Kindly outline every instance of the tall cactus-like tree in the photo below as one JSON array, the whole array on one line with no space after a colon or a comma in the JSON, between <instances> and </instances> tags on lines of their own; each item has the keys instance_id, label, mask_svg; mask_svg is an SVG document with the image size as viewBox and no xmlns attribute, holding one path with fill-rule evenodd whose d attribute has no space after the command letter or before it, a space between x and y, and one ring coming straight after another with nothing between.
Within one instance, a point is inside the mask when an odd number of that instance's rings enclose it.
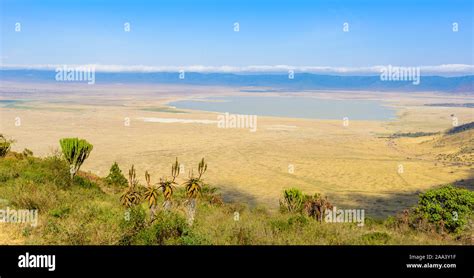
<instances>
[{"instance_id":1,"label":"tall cactus-like tree","mask_svg":"<svg viewBox=\"0 0 474 278\"><path fill-rule=\"evenodd\" d=\"M87 158L93 149L93 145L83 139L73 138L64 138L60 140L60 145L64 156L70 166L70 176L72 180L80 168L83 163Z\"/></svg>"}]
</instances>

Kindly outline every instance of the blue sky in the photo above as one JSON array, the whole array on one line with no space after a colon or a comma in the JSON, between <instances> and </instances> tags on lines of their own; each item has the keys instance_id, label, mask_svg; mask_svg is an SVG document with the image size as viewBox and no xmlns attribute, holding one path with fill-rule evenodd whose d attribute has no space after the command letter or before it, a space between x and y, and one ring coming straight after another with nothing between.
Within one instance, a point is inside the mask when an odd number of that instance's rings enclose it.
<instances>
[{"instance_id":1,"label":"blue sky","mask_svg":"<svg viewBox=\"0 0 474 278\"><path fill-rule=\"evenodd\" d=\"M154 1L110 1L72 0L68 1L34 0L1 0L1 61L3 65L82 64L168 66L196 65L213 66L287 65L300 66L355 67L368 67L377 65L428 66L447 64L473 64L473 13L473 0L455 0L437 1L433 0L361 1L336 0L316 1L270 1L256 0L184 1L180 0ZM124 32L124 22L131 22L131 32ZM459 32L452 32L452 22L459 23ZM15 22L21 23L22 32L15 32ZM240 32L234 32L234 22L239 22ZM349 25L349 32L343 32L343 25L346 21Z\"/></svg>"}]
</instances>

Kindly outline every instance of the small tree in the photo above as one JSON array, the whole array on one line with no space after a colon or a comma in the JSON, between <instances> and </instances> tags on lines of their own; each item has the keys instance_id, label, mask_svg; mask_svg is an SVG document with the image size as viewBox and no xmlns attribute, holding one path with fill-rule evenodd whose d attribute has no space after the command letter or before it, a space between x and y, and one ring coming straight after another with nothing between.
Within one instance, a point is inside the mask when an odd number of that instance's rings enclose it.
<instances>
[{"instance_id":1,"label":"small tree","mask_svg":"<svg viewBox=\"0 0 474 278\"><path fill-rule=\"evenodd\" d=\"M109 174L106 178L106 182L109 184L117 185L122 186L126 186L127 184L127 180L123 174L116 161L110 168Z\"/></svg>"},{"instance_id":2,"label":"small tree","mask_svg":"<svg viewBox=\"0 0 474 278\"><path fill-rule=\"evenodd\" d=\"M469 219L474 215L474 192L463 188L457 188L451 185L447 185L439 188L429 190L423 194L420 194L419 198L418 205L415 209L415 213L420 217L427 220L431 223L435 224L449 232L457 233L463 231L468 225Z\"/></svg>"},{"instance_id":3,"label":"small tree","mask_svg":"<svg viewBox=\"0 0 474 278\"><path fill-rule=\"evenodd\" d=\"M9 140L5 138L1 133L0 135L0 157L5 157L6 155L10 150L12 143L14 143L14 141L13 140Z\"/></svg>"},{"instance_id":4,"label":"small tree","mask_svg":"<svg viewBox=\"0 0 474 278\"><path fill-rule=\"evenodd\" d=\"M64 138L60 140L60 145L64 156L70 166L70 176L72 181L74 177L79 170L84 161L86 160L93 148L94 147L90 143L83 139L73 138Z\"/></svg>"}]
</instances>

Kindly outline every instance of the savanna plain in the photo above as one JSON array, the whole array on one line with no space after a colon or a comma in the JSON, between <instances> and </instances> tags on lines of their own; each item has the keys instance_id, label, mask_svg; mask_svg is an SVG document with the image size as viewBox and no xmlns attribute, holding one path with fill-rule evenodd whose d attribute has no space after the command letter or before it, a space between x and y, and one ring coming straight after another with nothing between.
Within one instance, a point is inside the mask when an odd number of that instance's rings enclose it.
<instances>
[{"instance_id":1,"label":"savanna plain","mask_svg":"<svg viewBox=\"0 0 474 278\"><path fill-rule=\"evenodd\" d=\"M0 244L332 244L472 244L472 208L467 217L466 227L453 234L435 226L414 224L402 217L420 202L420 195L448 184L473 192L474 186L474 129L468 128L459 132L449 132L453 127L474 122L474 108L460 105L430 105L474 103L474 95L449 94L433 92L414 93L343 91L291 91L260 93L242 92L248 88L172 85L87 85L35 84L4 82L0 89L0 133L14 141L10 154L0 160L0 198L10 206L38 208L40 217L38 227L8 223L0 224ZM376 100L396 111L395 119L365 121L336 119L328 120L258 116L256 133L244 128L219 128L215 122L219 113L176 108L168 104L174 101L220 96L250 95L258 96L303 97L342 100L347 99ZM182 172L176 179L174 210L168 212L160 207L151 221L147 202L128 212L121 205L119 199L123 187L111 185L104 180L115 161L126 176L133 164L139 184L146 185L145 170L150 174L152 182L158 182L160 177L169 176L172 164L178 158ZM367 219L362 228L354 223L325 223L302 213L285 209L284 189L295 188L308 195L320 194L338 208L363 209ZM51 174L50 168L61 168L59 139L71 137L84 138L93 145L93 150L82 166L77 181L64 186L61 174ZM181 185L191 172L197 173L197 164L204 157L208 168L203 177L206 185L198 201L194 223L188 224L182 203L186 197ZM20 155L25 148L34 154L26 158ZM133 220L123 221L125 213Z\"/></svg>"}]
</instances>

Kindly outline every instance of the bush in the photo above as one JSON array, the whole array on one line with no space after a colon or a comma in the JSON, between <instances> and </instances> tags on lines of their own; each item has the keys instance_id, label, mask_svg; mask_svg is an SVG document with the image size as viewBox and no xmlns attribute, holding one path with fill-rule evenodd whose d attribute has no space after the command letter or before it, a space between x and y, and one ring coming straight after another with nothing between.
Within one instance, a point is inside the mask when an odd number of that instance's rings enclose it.
<instances>
[{"instance_id":1,"label":"bush","mask_svg":"<svg viewBox=\"0 0 474 278\"><path fill-rule=\"evenodd\" d=\"M54 185L48 184L44 184L40 186L36 184L29 181L23 179L19 179L16 183L20 186L13 187L6 192L5 196L16 208L23 209L33 210L37 209L41 212L47 211L51 208L57 205L60 197Z\"/></svg>"},{"instance_id":2,"label":"bush","mask_svg":"<svg viewBox=\"0 0 474 278\"><path fill-rule=\"evenodd\" d=\"M280 208L282 211L295 212L300 212L302 208L302 205L304 201L304 195L300 190L295 188L290 188L292 189L285 189L283 193L284 197L283 201L284 202L280 201Z\"/></svg>"},{"instance_id":3,"label":"bush","mask_svg":"<svg viewBox=\"0 0 474 278\"><path fill-rule=\"evenodd\" d=\"M312 196L306 195L304 198L303 209L304 213L310 217L320 221L321 223L322 221L326 211L333 208L332 204L328 200L327 196L323 198L320 193L317 193Z\"/></svg>"},{"instance_id":4,"label":"bush","mask_svg":"<svg viewBox=\"0 0 474 278\"><path fill-rule=\"evenodd\" d=\"M137 244L152 245L163 245L167 243L176 244L182 243L181 237L189 235L189 228L186 222L185 218L175 213L166 211L161 211L156 214L152 226L142 230L136 235L135 241Z\"/></svg>"},{"instance_id":5,"label":"bush","mask_svg":"<svg viewBox=\"0 0 474 278\"><path fill-rule=\"evenodd\" d=\"M94 182L89 179L90 178L79 176L75 176L73 181L75 185L77 185L84 188L98 188L98 185Z\"/></svg>"},{"instance_id":6,"label":"bush","mask_svg":"<svg viewBox=\"0 0 474 278\"><path fill-rule=\"evenodd\" d=\"M145 228L146 221L146 213L144 209L140 206L135 206L128 209L124 212L124 217L120 223L120 227L123 232L122 238L119 240L119 244L124 245L129 245L133 243L134 238L139 232Z\"/></svg>"},{"instance_id":7,"label":"bush","mask_svg":"<svg viewBox=\"0 0 474 278\"><path fill-rule=\"evenodd\" d=\"M288 220L288 224L291 226L302 227L308 224L309 222L309 218L303 215L295 215L297 216L290 217Z\"/></svg>"},{"instance_id":8,"label":"bush","mask_svg":"<svg viewBox=\"0 0 474 278\"><path fill-rule=\"evenodd\" d=\"M1 133L0 136L0 157L5 157L8 152L10 151L11 145L14 141L13 140L9 140L5 138Z\"/></svg>"},{"instance_id":9,"label":"bush","mask_svg":"<svg viewBox=\"0 0 474 278\"><path fill-rule=\"evenodd\" d=\"M269 223L270 226L273 232L284 232L290 230L291 226L287 221L279 219L275 220L271 220Z\"/></svg>"},{"instance_id":10,"label":"bush","mask_svg":"<svg viewBox=\"0 0 474 278\"><path fill-rule=\"evenodd\" d=\"M472 216L474 208L474 192L467 190L468 189L457 188L451 185L449 185L436 189L430 190L425 193L420 195L418 205L415 209L415 214L419 217L437 225L445 229L449 232L458 233L465 229L469 219Z\"/></svg>"},{"instance_id":11,"label":"bush","mask_svg":"<svg viewBox=\"0 0 474 278\"><path fill-rule=\"evenodd\" d=\"M19 167L17 167L16 163L6 163L9 162L13 162L13 160L6 160L8 159L4 160L0 168L0 183L4 183L10 180L13 180L19 177L20 177L20 171ZM0 184L0 185L4 185L2 184Z\"/></svg>"},{"instance_id":12,"label":"bush","mask_svg":"<svg viewBox=\"0 0 474 278\"><path fill-rule=\"evenodd\" d=\"M308 224L309 224L310 218L309 218L304 215L295 215L285 220L281 219L271 220L269 224L273 232L279 233L280 232L285 232L293 230L299 230Z\"/></svg>"},{"instance_id":13,"label":"bush","mask_svg":"<svg viewBox=\"0 0 474 278\"><path fill-rule=\"evenodd\" d=\"M41 174L47 179L51 181L56 185L64 188L72 184L69 178L70 173L68 167L67 162L57 156L51 156L53 157L48 157L42 160L41 159L41 163L37 163L40 161L34 160L30 160L32 165L37 164L41 164L44 169Z\"/></svg>"},{"instance_id":14,"label":"bush","mask_svg":"<svg viewBox=\"0 0 474 278\"><path fill-rule=\"evenodd\" d=\"M105 179L108 185L109 184L110 185L127 186L128 181L122 173L122 172L117 163L118 162L114 162L110 169L109 174Z\"/></svg>"}]
</instances>

